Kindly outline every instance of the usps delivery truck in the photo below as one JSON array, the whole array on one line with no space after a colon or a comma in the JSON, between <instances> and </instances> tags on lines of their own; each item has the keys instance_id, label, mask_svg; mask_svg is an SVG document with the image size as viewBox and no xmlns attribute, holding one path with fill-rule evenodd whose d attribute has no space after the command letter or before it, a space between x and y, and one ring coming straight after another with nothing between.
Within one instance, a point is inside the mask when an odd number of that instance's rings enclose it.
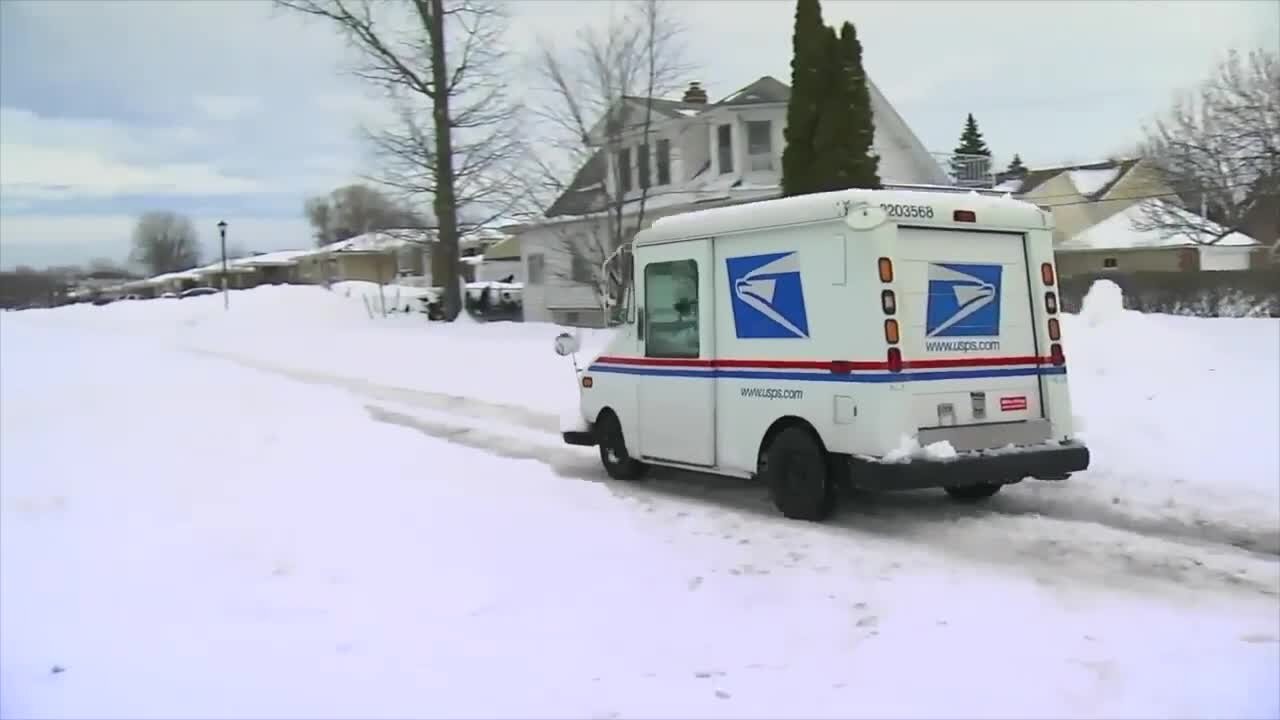
<instances>
[{"instance_id":1,"label":"usps delivery truck","mask_svg":"<svg viewBox=\"0 0 1280 720\"><path fill-rule=\"evenodd\" d=\"M1049 211L1005 196L918 190L850 190L765 201L662 218L637 235L631 247L633 280L622 314L626 321L601 355L577 371L582 424L562 436L568 444L598 446L604 467L614 479L637 479L651 465L762 479L779 511L790 518L820 520L832 512L841 484L872 490L942 488L959 501L992 497L1002 486L1027 479L1062 480L1089 466L1089 451L1074 438ZM565 334L556 343L560 354L576 352L578 343Z\"/></svg>"}]
</instances>

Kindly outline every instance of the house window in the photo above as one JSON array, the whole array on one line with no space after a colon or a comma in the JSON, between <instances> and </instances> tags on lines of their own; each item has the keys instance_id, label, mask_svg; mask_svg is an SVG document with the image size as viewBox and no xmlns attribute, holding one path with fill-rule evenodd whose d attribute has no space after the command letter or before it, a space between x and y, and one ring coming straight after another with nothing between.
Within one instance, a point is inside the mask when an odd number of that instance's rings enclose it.
<instances>
[{"instance_id":1,"label":"house window","mask_svg":"<svg viewBox=\"0 0 1280 720\"><path fill-rule=\"evenodd\" d=\"M637 162L639 177L639 188L644 189L650 187L650 168L651 164L650 147L648 144L641 144L637 150Z\"/></svg>"},{"instance_id":2,"label":"house window","mask_svg":"<svg viewBox=\"0 0 1280 720\"><path fill-rule=\"evenodd\" d=\"M771 137L771 121L747 121L747 136L749 169L753 171L774 169Z\"/></svg>"},{"instance_id":3,"label":"house window","mask_svg":"<svg viewBox=\"0 0 1280 720\"><path fill-rule=\"evenodd\" d=\"M666 185L671 183L670 153L670 141L666 139L660 139L657 143L657 156L656 160L657 168L657 185L661 186Z\"/></svg>"},{"instance_id":4,"label":"house window","mask_svg":"<svg viewBox=\"0 0 1280 720\"><path fill-rule=\"evenodd\" d=\"M594 275L592 263L583 255L579 252L575 252L571 255L570 278L573 283L592 283L594 279Z\"/></svg>"},{"instance_id":5,"label":"house window","mask_svg":"<svg viewBox=\"0 0 1280 720\"><path fill-rule=\"evenodd\" d=\"M650 263L644 270L646 356L662 358L698 358L700 353L698 298L698 273L696 260L679 260L666 262Z\"/></svg>"},{"instance_id":6,"label":"house window","mask_svg":"<svg viewBox=\"0 0 1280 720\"><path fill-rule=\"evenodd\" d=\"M545 263L544 254L530 254L527 259L527 282L531 285L539 285L544 283Z\"/></svg>"},{"instance_id":7,"label":"house window","mask_svg":"<svg viewBox=\"0 0 1280 720\"><path fill-rule=\"evenodd\" d=\"M1117 258L1113 257L1106 257L1103 261L1103 267L1109 269L1118 268L1118 262Z\"/></svg>"},{"instance_id":8,"label":"house window","mask_svg":"<svg viewBox=\"0 0 1280 720\"><path fill-rule=\"evenodd\" d=\"M624 148L616 153L616 161L618 177L618 185L621 193L625 193L630 192L632 188L632 178L631 157L630 148Z\"/></svg>"},{"instance_id":9,"label":"house window","mask_svg":"<svg viewBox=\"0 0 1280 720\"><path fill-rule=\"evenodd\" d=\"M732 137L731 130L731 125L725 124L718 126L717 131L718 165L720 174L724 174L733 172Z\"/></svg>"}]
</instances>

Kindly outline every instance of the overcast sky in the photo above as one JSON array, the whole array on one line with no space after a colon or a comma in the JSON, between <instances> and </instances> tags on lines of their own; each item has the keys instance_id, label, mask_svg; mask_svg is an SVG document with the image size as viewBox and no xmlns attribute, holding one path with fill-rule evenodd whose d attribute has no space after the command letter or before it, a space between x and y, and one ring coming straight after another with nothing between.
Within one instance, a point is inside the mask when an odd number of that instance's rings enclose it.
<instances>
[{"instance_id":1,"label":"overcast sky","mask_svg":"<svg viewBox=\"0 0 1280 720\"><path fill-rule=\"evenodd\" d=\"M177 1L4 0L0 2L0 265L81 263L97 257L124 259L133 219L146 209L170 209L191 215L210 249L216 241L216 221L227 219L232 243L254 251L305 246L312 242L300 209L304 198L353 180L372 168L357 129L379 110L349 73L351 55L329 26L293 17L257 0ZM1133 147L1143 121L1166 107L1175 91L1196 84L1228 49L1280 46L1280 3L1270 0L1187 2L967 2L847 2L824 0L827 22L853 20L859 28L867 71L928 147L941 153L955 147L965 114L973 112L997 157L1005 161L1016 151L1032 166L1095 160ZM793 0L701 0L678 3L700 79L715 101L764 74L788 82ZM515 0L509 42L517 52L528 52L540 36L571 37L573 27L602 21L611 12L608 0Z\"/></svg>"}]
</instances>

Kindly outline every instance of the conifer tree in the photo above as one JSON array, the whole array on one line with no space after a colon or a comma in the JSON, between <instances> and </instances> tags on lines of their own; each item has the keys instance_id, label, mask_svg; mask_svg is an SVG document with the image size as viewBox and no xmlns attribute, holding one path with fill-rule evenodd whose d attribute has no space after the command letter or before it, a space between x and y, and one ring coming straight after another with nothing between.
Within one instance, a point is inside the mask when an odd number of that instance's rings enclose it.
<instances>
[{"instance_id":1,"label":"conifer tree","mask_svg":"<svg viewBox=\"0 0 1280 720\"><path fill-rule=\"evenodd\" d=\"M969 112L957 147L953 150L954 156L951 162L951 172L954 179L962 184L970 185L982 183L990 173L990 160L991 152L985 141L973 115ZM984 160L971 156L984 156L989 159Z\"/></svg>"},{"instance_id":2,"label":"conifer tree","mask_svg":"<svg viewBox=\"0 0 1280 720\"><path fill-rule=\"evenodd\" d=\"M849 150L846 161L846 187L877 189L881 186L878 171L878 158L874 153L874 120L866 74L862 64L862 47L852 23L846 22L842 25L838 42L839 50L838 55L845 91L840 95L847 100L847 119L846 126Z\"/></svg>"},{"instance_id":3,"label":"conifer tree","mask_svg":"<svg viewBox=\"0 0 1280 720\"><path fill-rule=\"evenodd\" d=\"M1002 177L1011 179L1016 178L1020 179L1026 176L1029 171L1021 159L1019 155L1015 153L1014 157L1002 175Z\"/></svg>"},{"instance_id":4,"label":"conifer tree","mask_svg":"<svg viewBox=\"0 0 1280 720\"><path fill-rule=\"evenodd\" d=\"M797 0L793 33L793 52L790 97L788 102L784 148L782 156L782 186L784 197L812 192L815 155L814 140L823 98L823 67L828 48L823 41L827 33L822 17L819 0Z\"/></svg>"}]
</instances>

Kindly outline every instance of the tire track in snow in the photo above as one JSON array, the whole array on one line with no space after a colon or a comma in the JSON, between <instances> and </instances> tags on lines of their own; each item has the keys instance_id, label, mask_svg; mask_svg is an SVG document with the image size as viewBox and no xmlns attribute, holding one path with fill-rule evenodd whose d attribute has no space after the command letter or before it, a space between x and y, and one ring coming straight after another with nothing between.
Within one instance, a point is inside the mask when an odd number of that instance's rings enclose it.
<instances>
[{"instance_id":1,"label":"tire track in snow","mask_svg":"<svg viewBox=\"0 0 1280 720\"><path fill-rule=\"evenodd\" d=\"M907 492L872 495L852 506L852 512L864 518L888 518L896 524L920 518L932 522L1004 517L1041 519L1051 518L1059 522L1097 525L1117 531L1199 545L1226 546L1273 560L1280 557L1280 531L1255 529L1202 521L1193 524L1173 517L1140 517L1104 503L1073 498L1070 503L1018 495L1007 490L981 506L959 506L938 493ZM375 383L358 378L288 367L233 353L190 347L185 349L300 381L344 389L366 399L410 407L454 417L488 421L505 428L504 433L464 426L442 420L425 421L433 428L430 434L508 457L531 459L554 464L542 446L549 442L559 449L570 449L561 443L558 417L516 405L497 403L467 397ZM551 437L533 443L528 436L530 431Z\"/></svg>"},{"instance_id":2,"label":"tire track in snow","mask_svg":"<svg viewBox=\"0 0 1280 720\"><path fill-rule=\"evenodd\" d=\"M219 358L247 367L284 376L307 383L338 387L370 399L412 405L428 410L477 419L493 421L559 435L559 418L555 415L540 412L521 406L490 402L467 397L375 383L362 379L284 366L237 354L187 346L187 351Z\"/></svg>"},{"instance_id":3,"label":"tire track in snow","mask_svg":"<svg viewBox=\"0 0 1280 720\"><path fill-rule=\"evenodd\" d=\"M1042 585L1071 588L1082 582L1114 589L1149 584L1165 592L1171 583L1184 590L1280 597L1280 566L1269 560L1231 548L1186 544L1171 538L1134 536L1133 532L1031 515L1009 515L988 512L948 513L950 518L916 508L891 511L865 503L869 494L852 492L849 503L824 524L800 523L780 518L757 482L664 469L653 472L645 482L629 483L608 479L594 451L560 444L559 438L526 433L521 437L485 428L466 427L448 418L431 419L396 409L366 403L366 409L374 420L416 430L430 436L504 457L541 462L563 477L602 483L616 493L665 512L671 521L688 515L691 507L704 511L708 524L728 542L737 542L740 523L733 516L749 515L754 526L764 522L775 530L775 538L815 532L832 537L856 554L872 541L903 540L915 549L924 548L1006 570L1024 568ZM689 533L687 522L668 523L673 533Z\"/></svg>"}]
</instances>

